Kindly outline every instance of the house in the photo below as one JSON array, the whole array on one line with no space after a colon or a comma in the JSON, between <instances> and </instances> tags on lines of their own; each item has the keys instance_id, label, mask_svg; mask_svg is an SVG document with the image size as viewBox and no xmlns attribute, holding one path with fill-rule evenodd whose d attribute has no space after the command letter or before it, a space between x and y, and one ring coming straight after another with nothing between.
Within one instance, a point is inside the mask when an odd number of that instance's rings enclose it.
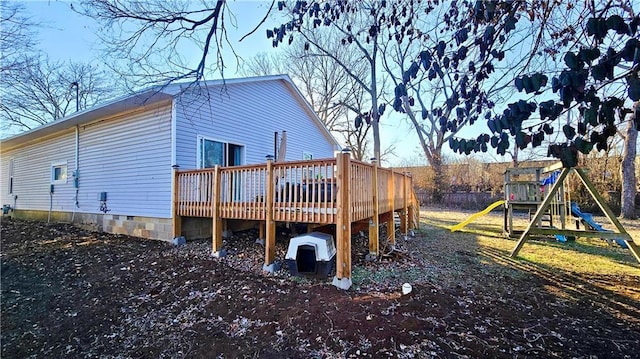
<instances>
[{"instance_id":1,"label":"house","mask_svg":"<svg viewBox=\"0 0 640 359\"><path fill-rule=\"evenodd\" d=\"M172 240L173 171L217 166L232 166L265 162L265 156L277 153L274 143L286 131L286 154L280 160L296 160L334 157L338 144L287 75L259 77L210 81L199 85L177 84L149 89L114 100L24 133L0 141L1 174L0 203L17 217L48 219L93 225L102 231L165 240Z\"/></svg>"}]
</instances>

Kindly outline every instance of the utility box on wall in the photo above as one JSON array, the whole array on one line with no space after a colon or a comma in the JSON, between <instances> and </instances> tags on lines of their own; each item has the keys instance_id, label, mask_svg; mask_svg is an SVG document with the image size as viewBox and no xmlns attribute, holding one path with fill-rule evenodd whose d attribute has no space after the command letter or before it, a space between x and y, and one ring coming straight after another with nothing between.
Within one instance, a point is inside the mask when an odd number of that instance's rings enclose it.
<instances>
[{"instance_id":1,"label":"utility box on wall","mask_svg":"<svg viewBox=\"0 0 640 359\"><path fill-rule=\"evenodd\" d=\"M107 201L107 192L100 192L98 195L98 200L103 202L106 201Z\"/></svg>"},{"instance_id":2,"label":"utility box on wall","mask_svg":"<svg viewBox=\"0 0 640 359\"><path fill-rule=\"evenodd\" d=\"M327 278L334 268L336 251L334 240L332 235L318 232L311 233L291 238L285 260L289 268L291 275L298 276L308 276L320 278Z\"/></svg>"}]
</instances>

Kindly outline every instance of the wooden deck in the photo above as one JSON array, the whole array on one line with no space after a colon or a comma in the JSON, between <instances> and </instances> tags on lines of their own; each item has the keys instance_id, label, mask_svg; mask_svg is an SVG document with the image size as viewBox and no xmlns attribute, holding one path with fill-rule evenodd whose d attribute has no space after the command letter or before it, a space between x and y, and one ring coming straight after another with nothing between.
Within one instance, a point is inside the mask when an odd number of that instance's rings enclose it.
<instances>
[{"instance_id":1,"label":"wooden deck","mask_svg":"<svg viewBox=\"0 0 640 359\"><path fill-rule=\"evenodd\" d=\"M274 162L270 160L264 164L181 171L176 170L174 174L174 236L181 236L181 217L199 217L212 218L213 228L212 241L214 254L222 250L222 226L224 220L235 219L260 222L261 235L265 240L265 267L274 262L275 222L307 223L313 225L336 224L336 278L351 278L350 242L352 226L369 228L370 254L378 255L378 231L380 222L384 221L394 227L394 212L398 212L401 220L401 232L406 233L417 226L419 206L413 189L412 178L407 174L380 167L375 163L368 163L352 160L349 153L341 153L336 158L293 162Z\"/></svg>"}]
</instances>

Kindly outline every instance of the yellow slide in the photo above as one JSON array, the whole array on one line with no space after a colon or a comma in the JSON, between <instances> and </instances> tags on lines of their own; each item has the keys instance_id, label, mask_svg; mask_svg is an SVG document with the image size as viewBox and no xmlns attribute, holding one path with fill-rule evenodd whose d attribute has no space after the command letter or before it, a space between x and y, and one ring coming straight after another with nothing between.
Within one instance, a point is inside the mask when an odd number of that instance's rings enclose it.
<instances>
[{"instance_id":1,"label":"yellow slide","mask_svg":"<svg viewBox=\"0 0 640 359\"><path fill-rule=\"evenodd\" d=\"M464 221L450 228L451 232L453 232L457 231L461 229L467 225L472 222L477 218L485 215L495 208L499 206L504 204L505 202L504 200L500 200L498 201L493 203L487 207L487 208L480 212L478 212L472 215Z\"/></svg>"}]
</instances>

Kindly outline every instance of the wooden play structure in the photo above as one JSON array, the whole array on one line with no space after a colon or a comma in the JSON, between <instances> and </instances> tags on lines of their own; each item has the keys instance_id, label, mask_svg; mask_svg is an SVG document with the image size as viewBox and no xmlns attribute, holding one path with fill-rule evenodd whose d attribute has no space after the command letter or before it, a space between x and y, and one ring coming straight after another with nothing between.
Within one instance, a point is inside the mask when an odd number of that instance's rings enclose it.
<instances>
[{"instance_id":1,"label":"wooden play structure","mask_svg":"<svg viewBox=\"0 0 640 359\"><path fill-rule=\"evenodd\" d=\"M522 234L522 230L516 229L513 224L513 215L514 211L524 211L528 212L531 219L543 201L550 186L542 184L544 178L549 176L558 169L557 165L547 167L526 167L508 168L505 172L505 178L504 191L505 195L504 204L504 216L503 231L506 236L510 238L517 238ZM553 205L546 211L536 226L540 227L545 224L549 227L554 227L554 222L558 224L564 229L567 217L566 205L565 197L569 198L568 191L565 191L566 187L563 185L559 190L552 202Z\"/></svg>"},{"instance_id":2,"label":"wooden play structure","mask_svg":"<svg viewBox=\"0 0 640 359\"><path fill-rule=\"evenodd\" d=\"M519 237L517 244L510 256L515 257L528 239L532 236L554 236L558 238L574 238L578 237L599 238L625 245L640 263L640 239L632 239L617 219L588 177L585 170L581 168L563 168L560 163L544 168L510 168L505 172L504 233L510 237ZM571 194L569 188L566 184L566 179L571 173L577 176L615 229L611 231L605 230L598 224L593 222L590 215L581 213L578 207L571 200ZM530 222L523 232L518 232L513 225L513 210L524 210L529 212Z\"/></svg>"},{"instance_id":3,"label":"wooden play structure","mask_svg":"<svg viewBox=\"0 0 640 359\"><path fill-rule=\"evenodd\" d=\"M203 217L212 219L212 250L215 255L222 251L222 234L225 221L233 219L259 222L260 238L265 239L265 270L269 270L275 259L275 222L306 223L310 231L319 226L335 225L336 255L336 274L333 285L346 289L351 285L351 229L369 228L369 251L371 255L379 255L379 223L386 223L388 228L395 228L394 213L399 213L401 233L405 233L418 226L419 206L414 193L411 175L378 166L377 162L367 163L351 159L350 152L339 153L336 158L290 162L274 162L271 157L263 164L180 171L176 170L174 180L173 228L175 238L181 235L181 217ZM389 241L393 244L395 240L395 230L389 230Z\"/></svg>"}]
</instances>

